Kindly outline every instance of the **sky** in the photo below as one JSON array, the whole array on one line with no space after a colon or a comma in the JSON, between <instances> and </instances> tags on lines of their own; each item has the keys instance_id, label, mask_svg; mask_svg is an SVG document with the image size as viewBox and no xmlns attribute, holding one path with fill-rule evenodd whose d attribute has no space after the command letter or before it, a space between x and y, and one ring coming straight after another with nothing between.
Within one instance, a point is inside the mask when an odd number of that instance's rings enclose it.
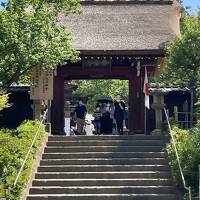
<instances>
[{"instance_id":1,"label":"sky","mask_svg":"<svg viewBox=\"0 0 200 200\"><path fill-rule=\"evenodd\" d=\"M185 6L190 6L191 7L191 11L194 12L196 12L198 7L199 9L200 7L200 0L183 0L184 7Z\"/></svg>"}]
</instances>

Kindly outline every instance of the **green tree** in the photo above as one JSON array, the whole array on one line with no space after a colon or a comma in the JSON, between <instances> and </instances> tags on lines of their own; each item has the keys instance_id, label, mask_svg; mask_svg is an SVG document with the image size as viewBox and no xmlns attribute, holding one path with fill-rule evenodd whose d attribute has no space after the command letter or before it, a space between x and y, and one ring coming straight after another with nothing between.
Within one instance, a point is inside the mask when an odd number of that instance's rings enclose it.
<instances>
[{"instance_id":1,"label":"green tree","mask_svg":"<svg viewBox=\"0 0 200 200\"><path fill-rule=\"evenodd\" d=\"M165 65L163 73L160 78L160 82L161 81L167 84L171 84L171 83L179 85L191 86L195 86L199 85L200 79L200 22L198 17L186 16L183 21L183 32L180 38L177 38L173 44L169 46L167 50L168 54L168 56L165 63L163 64Z\"/></svg>"},{"instance_id":2,"label":"green tree","mask_svg":"<svg viewBox=\"0 0 200 200\"><path fill-rule=\"evenodd\" d=\"M78 56L78 52L73 49L71 44L72 40L71 34L63 27L59 23L59 18L63 15L67 15L71 13L78 13L80 5L78 0L58 0L60 1L52 0L10 0L6 8L0 12L0 76L1 84L5 87L17 82L26 80L27 75L29 75L33 68L39 65L45 68L54 68L60 64L66 63L67 60L77 60Z\"/></svg>"},{"instance_id":3,"label":"green tree","mask_svg":"<svg viewBox=\"0 0 200 200\"><path fill-rule=\"evenodd\" d=\"M94 109L96 105L96 100L100 97L104 96L111 97L114 99L117 95L121 95L123 99L127 104L128 102L128 81L124 80L86 80L84 81L79 81L78 84L78 88L76 91L76 93L81 95L83 96L87 96L88 98L87 107L90 112L94 111Z\"/></svg>"},{"instance_id":4,"label":"green tree","mask_svg":"<svg viewBox=\"0 0 200 200\"><path fill-rule=\"evenodd\" d=\"M163 72L157 81L164 83L166 85L172 85L185 86L191 88L191 95L193 95L191 99L191 103L196 105L196 110L199 111L200 101L200 16L191 16L185 15L182 20L182 35L178 38L168 47L167 51L168 55L164 63L164 68ZM193 110L191 107L191 113Z\"/></svg>"}]
</instances>

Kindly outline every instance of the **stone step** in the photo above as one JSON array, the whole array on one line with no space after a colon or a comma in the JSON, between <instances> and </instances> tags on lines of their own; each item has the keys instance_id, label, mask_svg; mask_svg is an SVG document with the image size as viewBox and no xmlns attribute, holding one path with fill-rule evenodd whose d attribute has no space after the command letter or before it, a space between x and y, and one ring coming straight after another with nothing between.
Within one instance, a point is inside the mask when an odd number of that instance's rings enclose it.
<instances>
[{"instance_id":1,"label":"stone step","mask_svg":"<svg viewBox=\"0 0 200 200\"><path fill-rule=\"evenodd\" d=\"M85 158L164 158L167 156L166 152L82 152L78 153L46 153L42 155L42 158L45 159L63 159L78 158L76 159Z\"/></svg>"},{"instance_id":2,"label":"stone step","mask_svg":"<svg viewBox=\"0 0 200 200\"><path fill-rule=\"evenodd\" d=\"M47 142L47 146L52 146L56 147L63 146L69 147L67 146L121 146L119 147L126 146L161 146L165 143L161 140L87 140L82 140L78 141L79 140L75 141L51 141Z\"/></svg>"},{"instance_id":3,"label":"stone step","mask_svg":"<svg viewBox=\"0 0 200 200\"><path fill-rule=\"evenodd\" d=\"M52 135L48 137L49 141L71 141L90 140L165 140L169 138L165 136L156 136L146 135L140 134L142 135L104 135L82 136L58 136Z\"/></svg>"},{"instance_id":4,"label":"stone step","mask_svg":"<svg viewBox=\"0 0 200 200\"><path fill-rule=\"evenodd\" d=\"M32 187L30 193L26 200L103 200L176 200L175 191L172 185L171 174L166 152L164 148L164 141L166 141L166 137L160 136L148 136L142 135L124 136L105 135L101 136L75 136L71 137L63 136L50 136L46 147L42 156L38 170L32 183Z\"/></svg>"},{"instance_id":5,"label":"stone step","mask_svg":"<svg viewBox=\"0 0 200 200\"><path fill-rule=\"evenodd\" d=\"M27 198L27 200L68 200L177 200L176 196L173 194L98 194L100 195L94 194L87 194L83 195L77 194L72 195L72 194L55 195L55 194L50 195L45 194L43 194L38 195L29 195Z\"/></svg>"},{"instance_id":6,"label":"stone step","mask_svg":"<svg viewBox=\"0 0 200 200\"><path fill-rule=\"evenodd\" d=\"M76 186L171 186L172 182L172 180L170 179L160 179L162 178L154 179L139 179L135 178L137 179L58 179L39 179L33 180L32 186L55 186L59 187Z\"/></svg>"},{"instance_id":7,"label":"stone step","mask_svg":"<svg viewBox=\"0 0 200 200\"><path fill-rule=\"evenodd\" d=\"M42 166L47 165L85 165L138 165L142 164L140 165L161 164L168 164L168 160L164 158L114 158L108 159L110 158L104 159L106 158L98 159L93 159L94 158L90 159L50 159L44 159L40 161L40 165Z\"/></svg>"},{"instance_id":8,"label":"stone step","mask_svg":"<svg viewBox=\"0 0 200 200\"><path fill-rule=\"evenodd\" d=\"M116 152L153 152L159 152L164 151L164 147L162 146L120 146L122 147L118 146L70 146L68 147L47 147L44 149L44 153L63 153L68 152L66 153L79 152Z\"/></svg>"},{"instance_id":9,"label":"stone step","mask_svg":"<svg viewBox=\"0 0 200 200\"><path fill-rule=\"evenodd\" d=\"M154 193L159 194L173 194L174 192L174 188L170 186L97 186L91 186L89 187L32 187L30 190L30 194L121 194L119 193L126 194L150 194Z\"/></svg>"},{"instance_id":10,"label":"stone step","mask_svg":"<svg viewBox=\"0 0 200 200\"><path fill-rule=\"evenodd\" d=\"M127 171L170 171L170 169L169 165L161 165L159 164L155 165L151 165L147 164L149 165L65 165L43 166L39 166L38 168L38 172L111 172L116 171L114 172Z\"/></svg>"},{"instance_id":11,"label":"stone step","mask_svg":"<svg viewBox=\"0 0 200 200\"><path fill-rule=\"evenodd\" d=\"M171 173L168 171L159 172L159 171L134 171L130 172L132 171L125 172L127 171L124 171L120 172L61 172L43 172L36 173L35 178L36 179L79 179L93 178L100 179L113 179L117 178L118 179L137 178L169 178L171 177Z\"/></svg>"},{"instance_id":12,"label":"stone step","mask_svg":"<svg viewBox=\"0 0 200 200\"><path fill-rule=\"evenodd\" d=\"M42 155L42 158L45 159L66 159L75 158L79 159L83 158L164 158L167 156L166 152L83 152L77 153L46 153Z\"/></svg>"}]
</instances>

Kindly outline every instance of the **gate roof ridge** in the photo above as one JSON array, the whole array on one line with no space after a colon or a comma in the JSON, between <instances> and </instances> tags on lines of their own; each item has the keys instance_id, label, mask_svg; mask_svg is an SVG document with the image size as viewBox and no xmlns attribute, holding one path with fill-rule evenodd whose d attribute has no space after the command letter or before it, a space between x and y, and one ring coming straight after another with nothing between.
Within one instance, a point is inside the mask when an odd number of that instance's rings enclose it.
<instances>
[{"instance_id":1,"label":"gate roof ridge","mask_svg":"<svg viewBox=\"0 0 200 200\"><path fill-rule=\"evenodd\" d=\"M165 4L171 4L176 0L81 0L82 5L83 4L88 4L86 3L91 4L128 4L126 3L135 4L162 4L160 5Z\"/></svg>"}]
</instances>

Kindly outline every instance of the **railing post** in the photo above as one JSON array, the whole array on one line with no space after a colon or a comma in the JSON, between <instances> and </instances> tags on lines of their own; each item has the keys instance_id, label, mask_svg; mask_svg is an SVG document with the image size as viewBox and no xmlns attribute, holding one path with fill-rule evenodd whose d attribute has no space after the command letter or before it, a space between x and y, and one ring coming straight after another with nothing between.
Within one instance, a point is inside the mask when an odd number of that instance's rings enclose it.
<instances>
[{"instance_id":1,"label":"railing post","mask_svg":"<svg viewBox=\"0 0 200 200\"><path fill-rule=\"evenodd\" d=\"M190 114L191 112L190 119L190 128L194 127L193 126L193 121L194 117L193 119L194 107L194 86L190 88L190 95L191 93L190 98L190 102L191 100L190 105Z\"/></svg>"},{"instance_id":2,"label":"railing post","mask_svg":"<svg viewBox=\"0 0 200 200\"><path fill-rule=\"evenodd\" d=\"M175 121L179 122L178 121L178 107L176 106L174 106L174 115Z\"/></svg>"},{"instance_id":3,"label":"railing post","mask_svg":"<svg viewBox=\"0 0 200 200\"><path fill-rule=\"evenodd\" d=\"M192 200L191 187L189 187L189 200Z\"/></svg>"}]
</instances>

